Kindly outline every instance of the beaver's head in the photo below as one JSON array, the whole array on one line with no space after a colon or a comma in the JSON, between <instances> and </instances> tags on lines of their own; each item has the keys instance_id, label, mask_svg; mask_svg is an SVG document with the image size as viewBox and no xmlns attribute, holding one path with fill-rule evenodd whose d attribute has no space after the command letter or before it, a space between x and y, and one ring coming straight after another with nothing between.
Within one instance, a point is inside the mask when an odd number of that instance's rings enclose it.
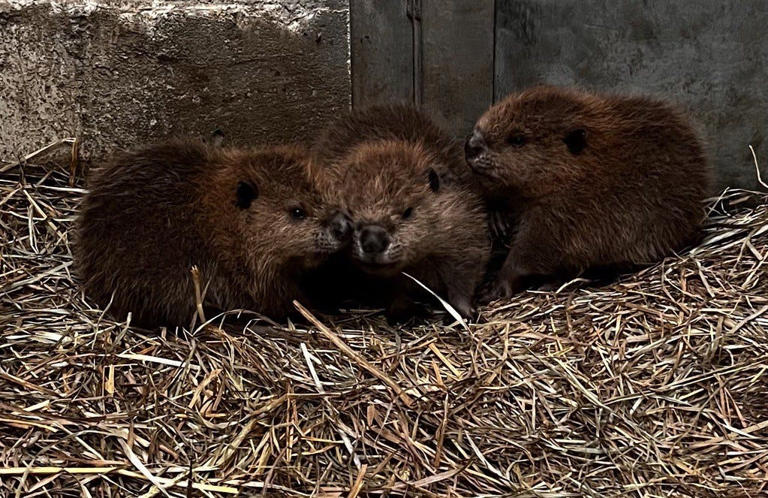
<instances>
[{"instance_id":1,"label":"beaver's head","mask_svg":"<svg viewBox=\"0 0 768 498\"><path fill-rule=\"evenodd\" d=\"M330 216L310 173L308 155L303 149L294 147L277 147L269 149L239 153L227 159L228 166L224 179L227 185L224 190L227 199L220 199L220 205L226 206L224 218L218 221L226 226L222 230L235 240L234 244L239 245L253 264L261 267L256 271L266 271L277 266L298 270L315 267L347 243L351 231L349 223L343 216Z\"/></svg>"},{"instance_id":2,"label":"beaver's head","mask_svg":"<svg viewBox=\"0 0 768 498\"><path fill-rule=\"evenodd\" d=\"M352 231L351 256L364 271L385 276L396 274L425 255L430 250L429 241L435 230L440 230L443 223L441 219L445 212L450 211L450 203L454 202L454 196L444 194L444 177L440 174L444 168L433 154L416 144L395 140L383 140L361 144L352 148L342 159L328 167L330 180L327 192L332 195L339 212L347 216L351 222Z\"/></svg>"},{"instance_id":3,"label":"beaver's head","mask_svg":"<svg viewBox=\"0 0 768 498\"><path fill-rule=\"evenodd\" d=\"M576 175L583 174L578 165L589 154L594 131L594 121L599 103L587 95L553 87L538 87L527 91L509 96L486 111L477 122L465 145L465 159L488 196L515 189L520 195L535 197L549 193L551 187L568 182Z\"/></svg>"}]
</instances>

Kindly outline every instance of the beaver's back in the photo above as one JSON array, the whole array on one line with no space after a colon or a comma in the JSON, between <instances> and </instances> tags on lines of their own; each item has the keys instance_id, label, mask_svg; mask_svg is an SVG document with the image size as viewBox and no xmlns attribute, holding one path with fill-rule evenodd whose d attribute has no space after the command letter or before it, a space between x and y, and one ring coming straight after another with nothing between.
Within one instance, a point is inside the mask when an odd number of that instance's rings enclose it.
<instances>
[{"instance_id":1,"label":"beaver's back","mask_svg":"<svg viewBox=\"0 0 768 498\"><path fill-rule=\"evenodd\" d=\"M576 226L573 251L593 255L597 250L599 260L626 259L636 263L653 261L693 241L704 214L702 202L710 192L712 174L702 145L692 126L681 112L664 102L644 97L606 97L603 118L587 125L593 127L591 149L582 155L569 158L575 166L585 168L584 183L564 192L563 198L551 200L562 211L560 216L575 220Z\"/></svg>"},{"instance_id":2,"label":"beaver's back","mask_svg":"<svg viewBox=\"0 0 768 498\"><path fill-rule=\"evenodd\" d=\"M190 318L193 310L194 298L190 269L194 265L206 265L212 260L198 230L196 205L198 181L210 165L209 149L201 143L175 142L145 148L118 155L93 177L82 205L75 247L79 273L88 296L104 307L111 302L111 311L118 316L133 310L135 322L146 323L165 320L181 323Z\"/></svg>"}]
</instances>

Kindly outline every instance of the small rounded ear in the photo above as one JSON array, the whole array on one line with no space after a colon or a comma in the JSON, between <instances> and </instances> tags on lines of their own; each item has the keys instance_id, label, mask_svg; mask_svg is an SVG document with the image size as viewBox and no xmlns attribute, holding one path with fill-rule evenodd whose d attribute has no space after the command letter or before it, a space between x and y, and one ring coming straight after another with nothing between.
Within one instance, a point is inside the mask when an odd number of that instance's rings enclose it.
<instances>
[{"instance_id":1,"label":"small rounded ear","mask_svg":"<svg viewBox=\"0 0 768 498\"><path fill-rule=\"evenodd\" d=\"M587 144L586 138L586 134L585 130L581 129L576 129L571 131L565 136L563 140L566 145L571 153L575 155L579 154L586 148Z\"/></svg>"},{"instance_id":2,"label":"small rounded ear","mask_svg":"<svg viewBox=\"0 0 768 498\"><path fill-rule=\"evenodd\" d=\"M241 181L237 184L235 205L240 209L248 209L253 201L258 197L258 190L256 186L247 182Z\"/></svg>"},{"instance_id":3,"label":"small rounded ear","mask_svg":"<svg viewBox=\"0 0 768 498\"><path fill-rule=\"evenodd\" d=\"M428 179L430 188L434 192L438 192L440 185L440 179L437 173L434 169L430 168L428 172Z\"/></svg>"}]
</instances>

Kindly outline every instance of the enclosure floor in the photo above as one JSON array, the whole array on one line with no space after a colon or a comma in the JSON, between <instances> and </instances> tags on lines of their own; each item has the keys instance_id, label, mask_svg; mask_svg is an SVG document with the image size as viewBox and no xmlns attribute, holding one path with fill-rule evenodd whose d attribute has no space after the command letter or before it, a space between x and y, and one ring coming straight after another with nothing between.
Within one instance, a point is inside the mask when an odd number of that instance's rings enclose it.
<instances>
[{"instance_id":1,"label":"enclosure floor","mask_svg":"<svg viewBox=\"0 0 768 498\"><path fill-rule=\"evenodd\" d=\"M768 195L728 190L713 204L705 242L695 249L600 289L575 282L556 293L530 291L482 309L477 323L444 325L442 320L392 328L376 310L317 317L322 325L272 324L225 316L193 331L140 330L110 319L84 299L73 276L70 230L82 189L69 186L67 173L29 166L11 169L0 176L0 496L220 496L266 492L267 496L466 496L515 494L521 496L767 496L768 476Z\"/></svg>"}]
</instances>

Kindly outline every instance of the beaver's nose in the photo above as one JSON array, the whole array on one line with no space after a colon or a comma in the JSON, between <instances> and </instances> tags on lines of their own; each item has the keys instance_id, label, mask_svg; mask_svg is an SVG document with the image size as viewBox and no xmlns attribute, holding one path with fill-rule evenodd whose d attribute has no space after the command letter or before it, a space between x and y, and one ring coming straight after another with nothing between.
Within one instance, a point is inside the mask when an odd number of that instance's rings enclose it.
<instances>
[{"instance_id":1,"label":"beaver's nose","mask_svg":"<svg viewBox=\"0 0 768 498\"><path fill-rule=\"evenodd\" d=\"M467 161L474 159L482 153L485 149L486 144L481 134L477 130L465 141L465 157Z\"/></svg>"},{"instance_id":2,"label":"beaver's nose","mask_svg":"<svg viewBox=\"0 0 768 498\"><path fill-rule=\"evenodd\" d=\"M363 252L370 255L379 254L384 252L390 244L390 239L389 235L385 229L379 226L373 225L369 225L362 228L360 234L360 245Z\"/></svg>"},{"instance_id":3,"label":"beaver's nose","mask_svg":"<svg viewBox=\"0 0 768 498\"><path fill-rule=\"evenodd\" d=\"M329 223L330 230L333 237L340 241L344 241L348 240L352 232L352 226L348 217L342 213L337 213L331 220Z\"/></svg>"}]
</instances>

